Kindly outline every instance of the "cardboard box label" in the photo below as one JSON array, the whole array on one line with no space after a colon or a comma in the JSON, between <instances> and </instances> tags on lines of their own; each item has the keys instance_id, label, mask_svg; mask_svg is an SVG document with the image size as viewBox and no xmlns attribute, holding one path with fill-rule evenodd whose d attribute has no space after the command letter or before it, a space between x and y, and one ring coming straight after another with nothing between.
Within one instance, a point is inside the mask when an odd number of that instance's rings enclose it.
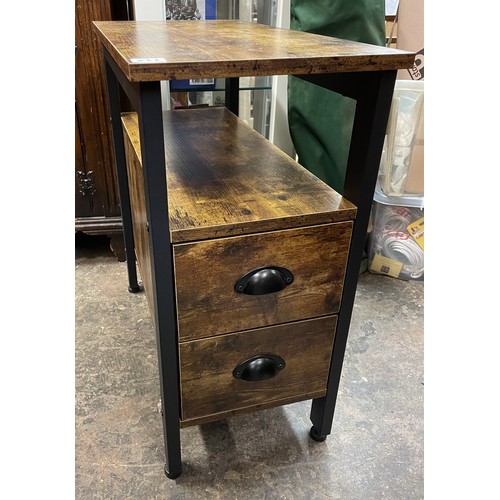
<instances>
[{"instance_id":1,"label":"cardboard box label","mask_svg":"<svg viewBox=\"0 0 500 500\"><path fill-rule=\"evenodd\" d=\"M412 69L398 71L398 79L424 80L424 0L400 0L398 8L397 35L397 48L399 49L412 51L416 53L414 64Z\"/></svg>"},{"instance_id":2,"label":"cardboard box label","mask_svg":"<svg viewBox=\"0 0 500 500\"><path fill-rule=\"evenodd\" d=\"M379 254L376 254L370 266L370 270L374 272L388 275L395 278L399 277L401 270L403 266L403 263L383 256Z\"/></svg>"},{"instance_id":3,"label":"cardboard box label","mask_svg":"<svg viewBox=\"0 0 500 500\"><path fill-rule=\"evenodd\" d=\"M416 54L413 66L410 70L409 68L408 71L412 80L420 80L424 79L424 48L421 48Z\"/></svg>"},{"instance_id":4,"label":"cardboard box label","mask_svg":"<svg viewBox=\"0 0 500 500\"><path fill-rule=\"evenodd\" d=\"M424 251L424 216L412 223L413 224L408 225L407 229L409 233Z\"/></svg>"}]
</instances>

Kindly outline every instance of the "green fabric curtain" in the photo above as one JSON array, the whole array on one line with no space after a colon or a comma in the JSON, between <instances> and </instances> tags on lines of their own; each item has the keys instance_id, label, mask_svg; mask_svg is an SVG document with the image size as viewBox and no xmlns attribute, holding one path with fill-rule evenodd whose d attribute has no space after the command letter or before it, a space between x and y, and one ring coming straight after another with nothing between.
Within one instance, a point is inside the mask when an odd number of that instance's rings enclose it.
<instances>
[{"instance_id":1,"label":"green fabric curtain","mask_svg":"<svg viewBox=\"0 0 500 500\"><path fill-rule=\"evenodd\" d=\"M356 101L336 94L294 77L289 77L288 112L291 137L300 163L340 193L342 193ZM385 42L385 0L291 0L291 29L325 35L384 46Z\"/></svg>"}]
</instances>

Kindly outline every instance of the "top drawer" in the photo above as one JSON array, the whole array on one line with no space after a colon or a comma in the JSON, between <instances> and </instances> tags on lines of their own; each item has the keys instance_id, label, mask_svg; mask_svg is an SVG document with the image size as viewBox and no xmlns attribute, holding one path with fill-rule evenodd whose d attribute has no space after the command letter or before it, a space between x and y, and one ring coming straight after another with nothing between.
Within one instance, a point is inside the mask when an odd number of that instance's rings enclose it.
<instances>
[{"instance_id":1,"label":"top drawer","mask_svg":"<svg viewBox=\"0 0 500 500\"><path fill-rule=\"evenodd\" d=\"M352 228L352 221L220 239L174 245L174 267L176 287L179 340L184 341L337 313L339 309ZM252 279L247 274L261 268L270 268ZM281 269L288 270L292 277L292 283L286 283L287 272ZM238 291L237 283L246 276L241 283L243 290Z\"/></svg>"}]
</instances>

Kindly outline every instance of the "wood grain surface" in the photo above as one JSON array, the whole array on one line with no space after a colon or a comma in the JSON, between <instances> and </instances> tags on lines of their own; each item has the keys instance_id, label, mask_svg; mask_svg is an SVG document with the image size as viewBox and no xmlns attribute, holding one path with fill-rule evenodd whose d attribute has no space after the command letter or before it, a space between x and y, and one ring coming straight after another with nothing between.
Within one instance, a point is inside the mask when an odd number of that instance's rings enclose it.
<instances>
[{"instance_id":1,"label":"wood grain surface","mask_svg":"<svg viewBox=\"0 0 500 500\"><path fill-rule=\"evenodd\" d=\"M251 404L247 407L242 406L242 407L210 414L199 417L180 419L180 426L182 428L215 421L231 417L237 415L280 406L306 400L311 400L325 396L326 392L325 389L318 391L313 391L301 394L297 394L291 397L269 400L256 404Z\"/></svg>"},{"instance_id":2,"label":"wood grain surface","mask_svg":"<svg viewBox=\"0 0 500 500\"><path fill-rule=\"evenodd\" d=\"M216 20L212 21L96 21L93 26L101 41L130 81L148 81L284 74L302 74L394 70L413 67L415 53L309 33L276 28L251 22Z\"/></svg>"},{"instance_id":3,"label":"wood grain surface","mask_svg":"<svg viewBox=\"0 0 500 500\"><path fill-rule=\"evenodd\" d=\"M174 263L178 316L179 339L183 341L332 314L338 312L341 299L352 228L352 222L345 222L236 237L174 245ZM234 288L237 281L249 271L265 266L277 266L287 268L294 276L294 282L281 291L260 295L248 295L236 292Z\"/></svg>"},{"instance_id":4,"label":"wood grain surface","mask_svg":"<svg viewBox=\"0 0 500 500\"><path fill-rule=\"evenodd\" d=\"M299 399L307 399L310 394L325 394L336 323L336 315L323 318L215 337L210 339L180 343L180 376L182 420L189 419L228 412L241 408L250 409L250 407L288 398ZM233 370L241 363L251 357L263 354L273 354L284 358L286 366L274 377L265 381L250 382L233 377Z\"/></svg>"},{"instance_id":5,"label":"wood grain surface","mask_svg":"<svg viewBox=\"0 0 500 500\"><path fill-rule=\"evenodd\" d=\"M175 243L304 226L350 220L354 219L357 209L347 200L281 151L225 108L166 111L163 115L166 155L169 215L170 219L171 241ZM129 136L136 156L141 161L140 143L137 114L129 113L122 116L125 132Z\"/></svg>"},{"instance_id":6,"label":"wood grain surface","mask_svg":"<svg viewBox=\"0 0 500 500\"><path fill-rule=\"evenodd\" d=\"M111 128L106 96L107 92L103 65L101 45L92 26L92 21L97 20L112 19L112 2L108 0L92 1L76 0L75 5L75 111L78 135L76 142L77 152L75 166L75 171L93 172L94 194L87 193L84 197L76 188L75 207L75 216L89 218L88 223L93 224L89 217L120 216L116 176L116 171L111 138Z\"/></svg>"},{"instance_id":7,"label":"wood grain surface","mask_svg":"<svg viewBox=\"0 0 500 500\"><path fill-rule=\"evenodd\" d=\"M132 210L132 221L136 260L146 295L151 317L155 321L153 293L149 243L149 235L147 229L147 216L144 192L144 183L141 166L135 153L130 138L124 128L124 137L125 151L127 166L127 172L129 184L129 193Z\"/></svg>"}]
</instances>

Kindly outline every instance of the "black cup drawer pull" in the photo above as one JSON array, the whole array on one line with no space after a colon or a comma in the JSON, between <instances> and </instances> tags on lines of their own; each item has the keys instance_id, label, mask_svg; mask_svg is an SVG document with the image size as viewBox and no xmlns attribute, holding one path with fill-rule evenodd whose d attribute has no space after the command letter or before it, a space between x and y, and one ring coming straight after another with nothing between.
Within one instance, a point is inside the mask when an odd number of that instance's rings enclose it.
<instances>
[{"instance_id":1,"label":"black cup drawer pull","mask_svg":"<svg viewBox=\"0 0 500 500\"><path fill-rule=\"evenodd\" d=\"M241 293L249 295L261 295L280 291L293 282L294 278L293 274L288 269L275 266L267 266L252 270L239 279L235 286L235 290L237 293Z\"/></svg>"},{"instance_id":2,"label":"black cup drawer pull","mask_svg":"<svg viewBox=\"0 0 500 500\"><path fill-rule=\"evenodd\" d=\"M285 362L281 357L274 355L259 355L250 358L238 365L233 372L233 376L236 378L247 381L261 381L269 379L277 375L285 366Z\"/></svg>"}]
</instances>

